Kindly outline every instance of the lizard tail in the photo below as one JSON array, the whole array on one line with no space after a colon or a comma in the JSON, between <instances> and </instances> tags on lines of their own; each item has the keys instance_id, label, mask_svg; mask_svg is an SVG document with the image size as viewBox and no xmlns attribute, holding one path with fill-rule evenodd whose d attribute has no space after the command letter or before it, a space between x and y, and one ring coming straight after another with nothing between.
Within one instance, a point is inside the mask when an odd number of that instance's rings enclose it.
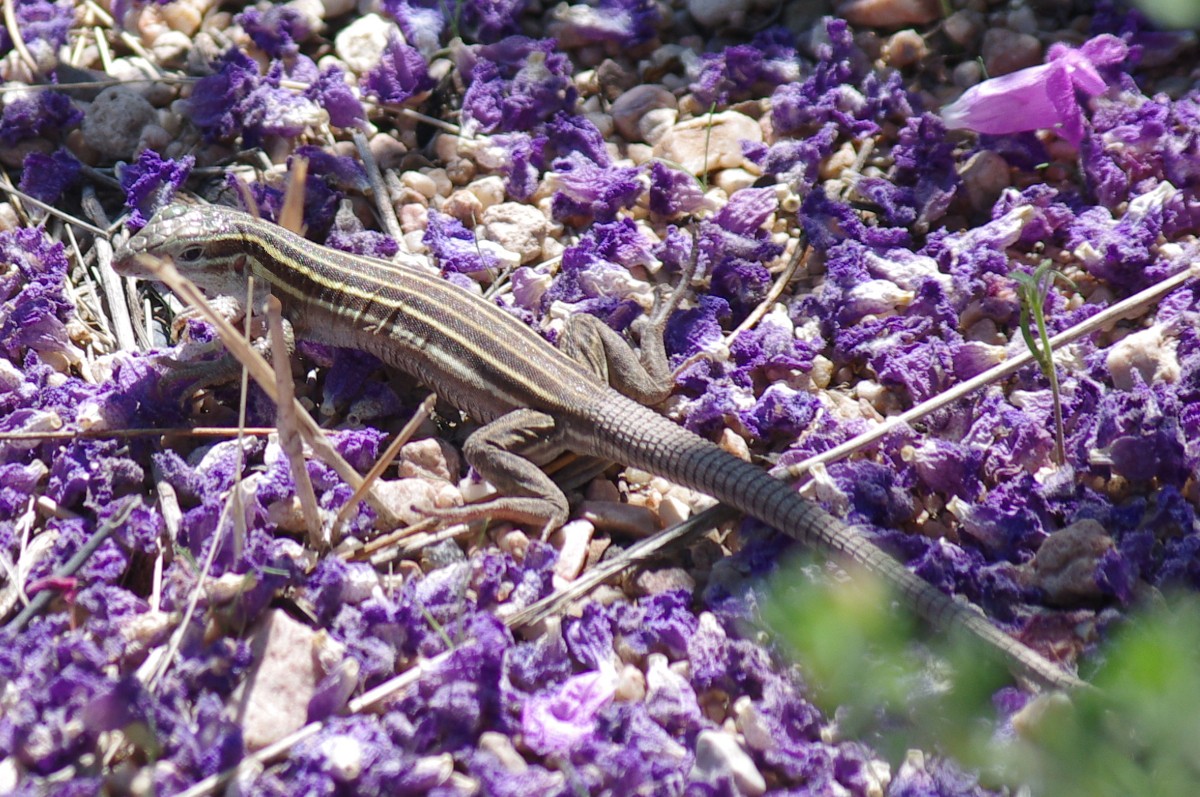
<instances>
[{"instance_id":1,"label":"lizard tail","mask_svg":"<svg viewBox=\"0 0 1200 797\"><path fill-rule=\"evenodd\" d=\"M887 582L910 607L935 627L948 630L964 628L999 651L1018 672L1047 687L1066 689L1080 688L1086 683L992 624L978 607L944 593L908 569L865 536L819 506L801 497L791 486L680 427L654 411L633 402L620 402L622 406L596 424L597 430L613 430L601 441L596 454L659 474L671 480L704 493L791 536L847 564L858 565Z\"/></svg>"}]
</instances>

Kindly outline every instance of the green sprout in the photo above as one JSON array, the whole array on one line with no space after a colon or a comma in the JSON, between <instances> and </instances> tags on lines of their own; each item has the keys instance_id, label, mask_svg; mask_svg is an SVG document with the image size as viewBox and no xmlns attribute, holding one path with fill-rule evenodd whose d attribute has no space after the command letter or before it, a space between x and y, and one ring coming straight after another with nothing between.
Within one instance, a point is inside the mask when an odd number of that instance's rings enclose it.
<instances>
[{"instance_id":1,"label":"green sprout","mask_svg":"<svg viewBox=\"0 0 1200 797\"><path fill-rule=\"evenodd\" d=\"M1065 437L1060 390L1045 321L1045 301L1056 279L1062 279L1073 287L1073 283L1058 271L1051 268L1051 261L1043 260L1031 274L1015 270L1010 276L1016 281L1021 306L1020 317L1020 328L1026 344L1050 385L1053 403L1056 443L1056 463L1061 466L1065 461ZM1030 323L1031 318L1036 325L1037 331L1036 339Z\"/></svg>"},{"instance_id":2,"label":"green sprout","mask_svg":"<svg viewBox=\"0 0 1200 797\"><path fill-rule=\"evenodd\" d=\"M706 127L704 154L704 164L703 173L700 179L704 192L708 191L709 154L712 128L717 104L715 99L710 105Z\"/></svg>"}]
</instances>

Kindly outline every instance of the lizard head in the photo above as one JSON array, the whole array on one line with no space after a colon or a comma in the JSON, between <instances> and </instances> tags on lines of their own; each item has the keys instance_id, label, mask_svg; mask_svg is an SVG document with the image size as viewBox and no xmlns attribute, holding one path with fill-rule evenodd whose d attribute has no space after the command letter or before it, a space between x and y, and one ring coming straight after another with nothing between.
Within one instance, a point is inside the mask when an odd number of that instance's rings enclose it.
<instances>
[{"instance_id":1,"label":"lizard head","mask_svg":"<svg viewBox=\"0 0 1200 797\"><path fill-rule=\"evenodd\" d=\"M243 244L242 225L251 218L239 211L228 207L175 204L162 209L114 254L114 270L122 276L155 279L147 260L153 258L169 259L179 271L209 295L234 295L245 290L245 272L246 248Z\"/></svg>"}]
</instances>

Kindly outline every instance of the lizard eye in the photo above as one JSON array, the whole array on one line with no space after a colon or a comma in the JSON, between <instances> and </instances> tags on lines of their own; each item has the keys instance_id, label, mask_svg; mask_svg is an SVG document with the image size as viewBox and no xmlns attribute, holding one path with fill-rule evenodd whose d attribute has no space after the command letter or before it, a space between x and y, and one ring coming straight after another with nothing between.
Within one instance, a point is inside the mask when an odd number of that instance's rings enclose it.
<instances>
[{"instance_id":1,"label":"lizard eye","mask_svg":"<svg viewBox=\"0 0 1200 797\"><path fill-rule=\"evenodd\" d=\"M177 256L178 261L190 263L195 262L201 259L203 255L203 247L199 246L190 246L180 251Z\"/></svg>"}]
</instances>

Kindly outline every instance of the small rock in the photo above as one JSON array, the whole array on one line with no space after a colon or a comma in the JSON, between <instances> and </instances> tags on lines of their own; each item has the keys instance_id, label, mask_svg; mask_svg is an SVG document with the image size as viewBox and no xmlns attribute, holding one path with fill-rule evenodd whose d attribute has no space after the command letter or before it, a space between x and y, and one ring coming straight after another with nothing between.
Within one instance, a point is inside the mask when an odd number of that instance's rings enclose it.
<instances>
[{"instance_id":1,"label":"small rock","mask_svg":"<svg viewBox=\"0 0 1200 797\"><path fill-rule=\"evenodd\" d=\"M421 251L423 246L420 240L428 224L428 207L415 202L406 204L399 209L398 216L402 230L407 238L409 234L415 234L418 243L418 247L409 246L408 251Z\"/></svg>"},{"instance_id":2,"label":"small rock","mask_svg":"<svg viewBox=\"0 0 1200 797\"><path fill-rule=\"evenodd\" d=\"M452 193L442 204L440 211L457 219L469 228L473 228L483 213L483 205L477 196L469 190L461 189Z\"/></svg>"},{"instance_id":3,"label":"small rock","mask_svg":"<svg viewBox=\"0 0 1200 797\"><path fill-rule=\"evenodd\" d=\"M648 111L638 122L639 135L651 148L674 126L678 119L678 111L668 108L661 108ZM642 158L641 162L644 162L654 155L652 148L648 156ZM636 142L632 142L629 147L638 146Z\"/></svg>"},{"instance_id":4,"label":"small rock","mask_svg":"<svg viewBox=\"0 0 1200 797\"><path fill-rule=\"evenodd\" d=\"M474 178L477 170L475 163L468 159L459 157L446 162L445 167L447 174L454 186L464 186Z\"/></svg>"},{"instance_id":5,"label":"small rock","mask_svg":"<svg viewBox=\"0 0 1200 797\"><path fill-rule=\"evenodd\" d=\"M751 5L750 0L687 0L686 7L689 14L701 25L711 28L741 26L745 21Z\"/></svg>"},{"instance_id":6,"label":"small rock","mask_svg":"<svg viewBox=\"0 0 1200 797\"><path fill-rule=\"evenodd\" d=\"M1067 606L1094 601L1104 596L1095 578L1097 563L1115 544L1100 522L1093 519L1083 519L1048 536L1039 548L1030 565L1033 572L1033 583L1045 593L1047 601L1056 605Z\"/></svg>"},{"instance_id":7,"label":"small rock","mask_svg":"<svg viewBox=\"0 0 1200 797\"><path fill-rule=\"evenodd\" d=\"M393 170L399 170L401 164L408 151L401 141L389 134L384 133L375 135L370 139L369 148L371 153L375 158L381 170L385 172ZM411 172L404 172L405 176Z\"/></svg>"},{"instance_id":8,"label":"small rock","mask_svg":"<svg viewBox=\"0 0 1200 797\"><path fill-rule=\"evenodd\" d=\"M938 19L941 14L940 0L847 0L836 7L836 14L855 26L891 28L925 25Z\"/></svg>"},{"instance_id":9,"label":"small rock","mask_svg":"<svg viewBox=\"0 0 1200 797\"><path fill-rule=\"evenodd\" d=\"M628 141L640 141L644 140L642 131L639 126L642 119L648 112L661 109L675 110L677 106L675 95L660 85L648 84L636 86L618 97L611 106L610 113L618 132Z\"/></svg>"},{"instance_id":10,"label":"small rock","mask_svg":"<svg viewBox=\"0 0 1200 797\"><path fill-rule=\"evenodd\" d=\"M466 556L458 543L453 540L444 540L424 547L420 554L420 563L423 571L428 573L441 568L466 561Z\"/></svg>"},{"instance_id":11,"label":"small rock","mask_svg":"<svg viewBox=\"0 0 1200 797\"><path fill-rule=\"evenodd\" d=\"M992 207L1002 191L1010 186L1011 182L1008 162L998 153L991 150L981 150L971 157L962 168L960 175L972 207L979 211L985 211Z\"/></svg>"},{"instance_id":12,"label":"small rock","mask_svg":"<svg viewBox=\"0 0 1200 797\"><path fill-rule=\"evenodd\" d=\"M1032 8L1024 4L1019 4L1008 13L1005 27L1019 33L1032 35L1037 33L1039 29L1037 15Z\"/></svg>"},{"instance_id":13,"label":"small rock","mask_svg":"<svg viewBox=\"0 0 1200 797\"><path fill-rule=\"evenodd\" d=\"M350 23L337 34L334 41L334 48L336 56L356 73L362 74L379 64L389 39L389 34L396 30L395 25L376 14L367 14Z\"/></svg>"},{"instance_id":14,"label":"small rock","mask_svg":"<svg viewBox=\"0 0 1200 797\"><path fill-rule=\"evenodd\" d=\"M343 783L352 783L361 775L364 759L364 752L360 743L352 736L345 734L338 734L325 739L320 744L319 751L323 758L322 767L329 772L334 780Z\"/></svg>"},{"instance_id":15,"label":"small rock","mask_svg":"<svg viewBox=\"0 0 1200 797\"><path fill-rule=\"evenodd\" d=\"M1175 383L1183 376L1177 353L1179 340L1158 324L1145 329L1128 335L1111 347L1106 357L1106 364L1116 388L1123 390L1132 390L1134 386L1133 371L1138 372L1144 385L1156 382Z\"/></svg>"},{"instance_id":16,"label":"small rock","mask_svg":"<svg viewBox=\"0 0 1200 797\"><path fill-rule=\"evenodd\" d=\"M766 792L766 782L749 755L745 752L732 735L720 730L705 729L698 735L695 747L695 760L689 778L695 781L712 783L718 781L722 775L730 775L740 793L754 797Z\"/></svg>"},{"instance_id":17,"label":"small rock","mask_svg":"<svg viewBox=\"0 0 1200 797\"><path fill-rule=\"evenodd\" d=\"M697 176L716 170L745 167L748 162L742 153L742 142L761 143L763 139L762 130L758 122L746 115L733 111L728 111L717 114L701 116L679 123L666 132L654 147L655 156L677 164L690 173Z\"/></svg>"},{"instance_id":18,"label":"small rock","mask_svg":"<svg viewBox=\"0 0 1200 797\"><path fill-rule=\"evenodd\" d=\"M637 667L631 664L624 664L618 672L616 689L614 700L618 702L636 703L644 700L647 686L645 674Z\"/></svg>"},{"instance_id":19,"label":"small rock","mask_svg":"<svg viewBox=\"0 0 1200 797\"><path fill-rule=\"evenodd\" d=\"M906 29L897 32L884 42L881 52L881 56L886 63L895 68L903 68L918 63L928 55L928 49L923 36L913 29Z\"/></svg>"},{"instance_id":20,"label":"small rock","mask_svg":"<svg viewBox=\"0 0 1200 797\"><path fill-rule=\"evenodd\" d=\"M658 507L658 514L660 521L664 527L669 527L685 521L691 514L691 506L679 497L672 494L664 496Z\"/></svg>"},{"instance_id":21,"label":"small rock","mask_svg":"<svg viewBox=\"0 0 1200 797\"><path fill-rule=\"evenodd\" d=\"M509 736L492 731L487 731L480 735L478 743L478 748L495 756L500 764L505 770L514 774L519 774L528 770L528 764L522 755L515 749Z\"/></svg>"},{"instance_id":22,"label":"small rock","mask_svg":"<svg viewBox=\"0 0 1200 797\"><path fill-rule=\"evenodd\" d=\"M655 514L645 506L638 506L631 503L623 503L584 501L579 508L579 516L591 522L599 529L640 538L649 536L658 530Z\"/></svg>"},{"instance_id":23,"label":"small rock","mask_svg":"<svg viewBox=\"0 0 1200 797\"><path fill-rule=\"evenodd\" d=\"M294 620L283 611L276 609L270 611L263 622L250 638L254 664L236 696L236 718L242 729L244 742L248 750L258 750L303 727L306 722L308 704L323 673L318 665L314 651L315 631Z\"/></svg>"},{"instance_id":24,"label":"small rock","mask_svg":"<svg viewBox=\"0 0 1200 797\"><path fill-rule=\"evenodd\" d=\"M597 478L589 482L585 494L585 498L594 501L620 502L620 489L611 481L606 478ZM12 373L16 374L18 384L24 379L14 367ZM0 364L7 362L0 359ZM1 382L0 387L4 387Z\"/></svg>"},{"instance_id":25,"label":"small rock","mask_svg":"<svg viewBox=\"0 0 1200 797\"><path fill-rule=\"evenodd\" d=\"M958 63L952 71L952 81L954 85L965 90L981 82L983 78L983 70L977 59L971 59Z\"/></svg>"},{"instance_id":26,"label":"small rock","mask_svg":"<svg viewBox=\"0 0 1200 797\"><path fill-rule=\"evenodd\" d=\"M1021 69L1042 64L1042 45L1036 37L1002 28L989 28L984 35L981 51L987 75L992 78L1014 72Z\"/></svg>"},{"instance_id":27,"label":"small rock","mask_svg":"<svg viewBox=\"0 0 1200 797\"><path fill-rule=\"evenodd\" d=\"M496 242L509 251L518 254L522 263L528 263L537 259L541 256L544 239L548 233L548 223L544 214L539 210L524 203L512 202L503 202L485 209L482 214L483 229L482 234L485 239Z\"/></svg>"},{"instance_id":28,"label":"small rock","mask_svg":"<svg viewBox=\"0 0 1200 797\"><path fill-rule=\"evenodd\" d=\"M620 97L622 93L626 92L638 85L639 78L637 72L627 68L617 61L610 58L602 62L595 70L595 77L598 88L607 99L614 101Z\"/></svg>"},{"instance_id":29,"label":"small rock","mask_svg":"<svg viewBox=\"0 0 1200 797\"><path fill-rule=\"evenodd\" d=\"M83 119L82 128L86 144L106 157L112 159L131 160L143 130L149 125L157 122L157 113L149 101L136 92L121 86L113 86L104 90L88 108Z\"/></svg>"},{"instance_id":30,"label":"small rock","mask_svg":"<svg viewBox=\"0 0 1200 797\"><path fill-rule=\"evenodd\" d=\"M375 489L376 495L391 511L401 523L412 524L421 521L430 514L433 509L461 505L461 495L453 485L420 478L406 478L378 482Z\"/></svg>"},{"instance_id":31,"label":"small rock","mask_svg":"<svg viewBox=\"0 0 1200 797\"><path fill-rule=\"evenodd\" d=\"M950 15L943 21L942 28L949 39L960 47L967 48L974 44L984 26L982 14L968 10L959 10Z\"/></svg>"},{"instance_id":32,"label":"small rock","mask_svg":"<svg viewBox=\"0 0 1200 797\"><path fill-rule=\"evenodd\" d=\"M472 181L467 187L479 200L484 210L504 201L506 193L503 179L494 174Z\"/></svg>"},{"instance_id":33,"label":"small rock","mask_svg":"<svg viewBox=\"0 0 1200 797\"><path fill-rule=\"evenodd\" d=\"M678 567L666 567L653 570L640 571L634 578L634 584L639 593L647 596L651 596L677 590L694 591L696 584L695 580L685 569Z\"/></svg>"},{"instance_id":34,"label":"small rock","mask_svg":"<svg viewBox=\"0 0 1200 797\"><path fill-rule=\"evenodd\" d=\"M461 463L456 450L440 438L428 438L410 442L401 447L398 475L403 478L419 476L429 476L449 481L457 479L461 469Z\"/></svg>"},{"instance_id":35,"label":"small rock","mask_svg":"<svg viewBox=\"0 0 1200 797\"><path fill-rule=\"evenodd\" d=\"M731 196L737 191L751 186L758 180L758 176L742 168L724 169L717 174L713 182L716 186L724 191L727 195Z\"/></svg>"},{"instance_id":36,"label":"small rock","mask_svg":"<svg viewBox=\"0 0 1200 797\"><path fill-rule=\"evenodd\" d=\"M163 20L172 30L181 32L191 36L198 30L205 14L214 6L212 0L180 0L182 1L159 6L159 10Z\"/></svg>"},{"instance_id":37,"label":"small rock","mask_svg":"<svg viewBox=\"0 0 1200 797\"><path fill-rule=\"evenodd\" d=\"M410 170L403 173L400 179L401 184L416 191L427 199L431 199L437 196L438 190L437 183L429 176L421 172L413 170Z\"/></svg>"},{"instance_id":38,"label":"small rock","mask_svg":"<svg viewBox=\"0 0 1200 797\"><path fill-rule=\"evenodd\" d=\"M549 543L560 551L554 567L554 574L566 581L573 581L582 571L587 560L591 541L595 530L594 526L585 520L572 520L558 529L550 536Z\"/></svg>"}]
</instances>

